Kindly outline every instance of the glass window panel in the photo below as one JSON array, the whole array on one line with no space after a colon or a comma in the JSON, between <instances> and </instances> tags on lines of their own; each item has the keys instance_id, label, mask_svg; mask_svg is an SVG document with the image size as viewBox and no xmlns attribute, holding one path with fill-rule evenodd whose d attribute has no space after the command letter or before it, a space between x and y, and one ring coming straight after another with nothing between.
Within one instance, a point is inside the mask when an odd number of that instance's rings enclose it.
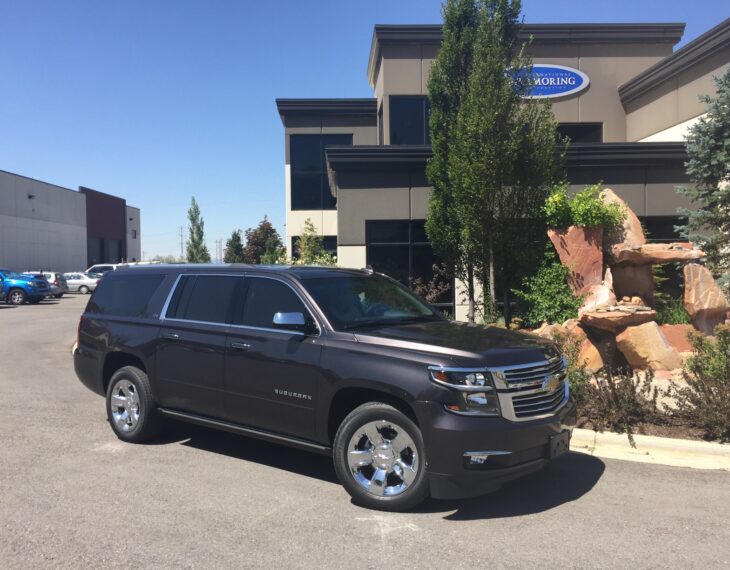
<instances>
[{"instance_id":1,"label":"glass window panel","mask_svg":"<svg viewBox=\"0 0 730 570\"><path fill-rule=\"evenodd\" d=\"M321 172L321 135L291 135L290 140L290 164L293 172Z\"/></svg>"},{"instance_id":2,"label":"glass window panel","mask_svg":"<svg viewBox=\"0 0 730 570\"><path fill-rule=\"evenodd\" d=\"M411 223L412 230L411 240L415 243L428 243L428 240L425 228L425 220L413 220Z\"/></svg>"},{"instance_id":3,"label":"glass window panel","mask_svg":"<svg viewBox=\"0 0 730 570\"><path fill-rule=\"evenodd\" d=\"M226 323L228 319L229 308L234 297L234 290L242 279L234 276L201 275L196 277L188 295L184 290L176 309L176 317L188 320L218 323Z\"/></svg>"},{"instance_id":4,"label":"glass window panel","mask_svg":"<svg viewBox=\"0 0 730 570\"><path fill-rule=\"evenodd\" d=\"M409 220L371 220L366 222L366 243L408 243L409 239Z\"/></svg>"},{"instance_id":5,"label":"glass window panel","mask_svg":"<svg viewBox=\"0 0 730 570\"><path fill-rule=\"evenodd\" d=\"M409 245L372 245L367 247L367 263L376 271L387 275L407 286L409 283Z\"/></svg>"},{"instance_id":6,"label":"glass window panel","mask_svg":"<svg viewBox=\"0 0 730 570\"><path fill-rule=\"evenodd\" d=\"M119 276L111 275L105 278L103 282L95 291L89 303L88 312L119 316L138 317L144 315L148 302L164 278L163 274L145 274L143 275L135 275Z\"/></svg>"},{"instance_id":7,"label":"glass window panel","mask_svg":"<svg viewBox=\"0 0 730 570\"><path fill-rule=\"evenodd\" d=\"M588 142L602 142L603 138L602 133L602 123L562 123L558 125L558 132L563 136L569 138L571 142L581 143Z\"/></svg>"},{"instance_id":8,"label":"glass window panel","mask_svg":"<svg viewBox=\"0 0 730 570\"><path fill-rule=\"evenodd\" d=\"M272 328L274 315L278 312L299 312L308 317L309 313L299 297L288 285L276 280L252 277L247 279L248 284L242 320L239 324L261 328Z\"/></svg>"},{"instance_id":9,"label":"glass window panel","mask_svg":"<svg viewBox=\"0 0 730 570\"><path fill-rule=\"evenodd\" d=\"M422 96L390 96L390 143L394 145L407 144L425 144L427 131L425 105L426 107L426 98Z\"/></svg>"},{"instance_id":10,"label":"glass window panel","mask_svg":"<svg viewBox=\"0 0 730 570\"><path fill-rule=\"evenodd\" d=\"M317 210L322 208L322 188L321 173L292 173L292 187L291 204L292 210Z\"/></svg>"}]
</instances>

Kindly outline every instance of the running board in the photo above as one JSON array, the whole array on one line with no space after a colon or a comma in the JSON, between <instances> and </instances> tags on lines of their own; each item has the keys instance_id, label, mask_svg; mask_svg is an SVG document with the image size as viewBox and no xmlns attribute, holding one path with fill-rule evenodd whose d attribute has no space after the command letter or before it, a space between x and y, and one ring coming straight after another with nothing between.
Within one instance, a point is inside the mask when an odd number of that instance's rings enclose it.
<instances>
[{"instance_id":1,"label":"running board","mask_svg":"<svg viewBox=\"0 0 730 570\"><path fill-rule=\"evenodd\" d=\"M330 447L300 439L245 426L174 410L163 408L158 408L159 412L166 416L186 422L222 430L271 442L285 445L325 455L331 455L332 451Z\"/></svg>"}]
</instances>

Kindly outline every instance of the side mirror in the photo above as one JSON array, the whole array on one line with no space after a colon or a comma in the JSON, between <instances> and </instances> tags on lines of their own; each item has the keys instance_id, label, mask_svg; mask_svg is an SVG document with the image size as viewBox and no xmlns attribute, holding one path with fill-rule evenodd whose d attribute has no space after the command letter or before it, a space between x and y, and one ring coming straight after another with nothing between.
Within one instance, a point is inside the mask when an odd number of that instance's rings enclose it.
<instances>
[{"instance_id":1,"label":"side mirror","mask_svg":"<svg viewBox=\"0 0 730 570\"><path fill-rule=\"evenodd\" d=\"M290 312L288 313L276 312L273 318L273 325L276 327L301 329L307 324L306 323L303 313L297 312Z\"/></svg>"}]
</instances>

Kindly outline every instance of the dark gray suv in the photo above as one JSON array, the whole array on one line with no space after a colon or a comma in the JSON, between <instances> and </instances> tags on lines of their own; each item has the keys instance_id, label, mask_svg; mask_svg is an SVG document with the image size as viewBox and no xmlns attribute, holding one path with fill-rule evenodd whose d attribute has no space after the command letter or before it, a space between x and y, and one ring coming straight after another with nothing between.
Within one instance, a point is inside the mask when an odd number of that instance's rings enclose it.
<instances>
[{"instance_id":1,"label":"dark gray suv","mask_svg":"<svg viewBox=\"0 0 730 570\"><path fill-rule=\"evenodd\" d=\"M430 495L437 498L467 497L494 490L505 482L539 469L566 450L576 418L566 376L564 358L552 343L531 335L450 321L398 282L374 272L315 267L212 265L157 265L109 272L94 293L80 321L74 359L77 376L91 390L105 396L109 421L119 439L139 443L156 435L165 416L333 456L337 477L356 502L371 507L389 510L409 509Z\"/></svg>"}]
</instances>

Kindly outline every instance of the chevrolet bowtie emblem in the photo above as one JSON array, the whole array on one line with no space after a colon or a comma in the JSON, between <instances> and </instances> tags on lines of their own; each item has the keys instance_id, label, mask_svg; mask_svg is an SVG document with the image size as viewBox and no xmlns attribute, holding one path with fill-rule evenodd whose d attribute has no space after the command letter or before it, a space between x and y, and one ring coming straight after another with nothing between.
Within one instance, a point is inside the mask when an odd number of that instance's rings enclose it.
<instances>
[{"instance_id":1,"label":"chevrolet bowtie emblem","mask_svg":"<svg viewBox=\"0 0 730 570\"><path fill-rule=\"evenodd\" d=\"M543 382L542 387L546 391L552 392L558 389L560 382L558 377L554 375L546 376Z\"/></svg>"}]
</instances>

